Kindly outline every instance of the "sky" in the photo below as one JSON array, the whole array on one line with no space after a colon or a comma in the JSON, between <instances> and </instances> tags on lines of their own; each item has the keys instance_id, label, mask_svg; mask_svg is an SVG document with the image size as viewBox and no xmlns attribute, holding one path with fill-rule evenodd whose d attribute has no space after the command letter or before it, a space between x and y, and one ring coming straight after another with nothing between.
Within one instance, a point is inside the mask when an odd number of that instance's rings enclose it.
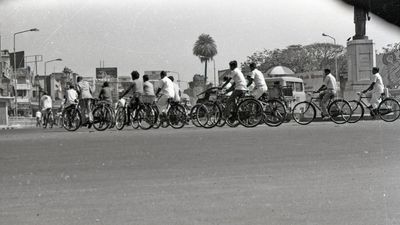
<instances>
[{"instance_id":1,"label":"sky","mask_svg":"<svg viewBox=\"0 0 400 225\"><path fill-rule=\"evenodd\" d=\"M293 44L305 45L320 42L333 42L320 34L326 33L336 38L337 44L346 45L346 39L354 35L353 8L336 0L157 0L0 0L0 30L2 49L13 49L13 33L37 27L40 32L29 32L16 35L16 51L25 51L25 55L43 55L43 60L47 61L57 58L63 58L61 62L52 62L47 64L47 72L59 72L66 66L82 76L95 76L95 68L100 66L100 61L104 61L104 67L118 67L118 76L128 76L133 69L142 73L148 70L166 70L178 72L182 81L191 81L194 74L204 74L204 66L192 52L193 46L199 35L203 33L211 35L216 42L218 53L214 58L217 71L228 68L229 61L236 60L240 63L255 52L267 49L283 48ZM367 34L374 42L375 49L379 51L388 44L400 42L400 28L391 25L374 15L371 15L372 19L367 24ZM44 62L38 64L38 74L44 74ZM209 63L208 73L211 79L214 71L213 63Z\"/></svg>"}]
</instances>

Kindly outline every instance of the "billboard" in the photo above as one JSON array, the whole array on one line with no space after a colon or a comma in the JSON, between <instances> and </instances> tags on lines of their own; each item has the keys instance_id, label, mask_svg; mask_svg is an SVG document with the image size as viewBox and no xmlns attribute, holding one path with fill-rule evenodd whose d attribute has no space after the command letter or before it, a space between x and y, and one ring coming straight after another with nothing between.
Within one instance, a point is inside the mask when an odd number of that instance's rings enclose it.
<instances>
[{"instance_id":1,"label":"billboard","mask_svg":"<svg viewBox=\"0 0 400 225\"><path fill-rule=\"evenodd\" d=\"M115 67L107 67L105 68L96 68L96 79L103 80L107 80L116 79L117 77L117 68Z\"/></svg>"},{"instance_id":2,"label":"billboard","mask_svg":"<svg viewBox=\"0 0 400 225\"><path fill-rule=\"evenodd\" d=\"M16 62L17 62L16 66L17 70L19 68L24 68L25 62L24 51L18 51L20 52L16 52L15 56L16 58ZM10 64L11 68L14 68L14 53L10 53Z\"/></svg>"}]
</instances>

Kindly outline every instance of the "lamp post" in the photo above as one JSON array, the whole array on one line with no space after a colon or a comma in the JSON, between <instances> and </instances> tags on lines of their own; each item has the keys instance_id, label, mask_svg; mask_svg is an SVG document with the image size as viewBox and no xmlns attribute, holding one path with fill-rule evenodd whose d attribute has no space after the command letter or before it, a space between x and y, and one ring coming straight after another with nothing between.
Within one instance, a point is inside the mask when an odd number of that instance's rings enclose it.
<instances>
[{"instance_id":1,"label":"lamp post","mask_svg":"<svg viewBox=\"0 0 400 225\"><path fill-rule=\"evenodd\" d=\"M15 103L15 115L16 117L18 113L17 108L17 85L16 68L16 64L17 64L16 60L16 56L15 43L16 35L19 34L27 32L39 31L39 29L35 28L31 28L33 29L30 29L14 33L13 38L13 49L14 53L13 57L14 63L13 67L14 71L14 81L15 87L14 85L15 97L14 95Z\"/></svg>"},{"instance_id":2,"label":"lamp post","mask_svg":"<svg viewBox=\"0 0 400 225\"><path fill-rule=\"evenodd\" d=\"M337 54L335 54L335 74L336 80L339 80L338 71L337 58ZM336 45L336 39L333 37L327 34L323 33L322 32L322 36L328 37L332 39L334 41L334 45Z\"/></svg>"},{"instance_id":3,"label":"lamp post","mask_svg":"<svg viewBox=\"0 0 400 225\"><path fill-rule=\"evenodd\" d=\"M44 66L44 74L46 77L47 73L47 63L55 61L62 61L62 59L60 58L55 58L57 59L48 60L50 61L45 61Z\"/></svg>"}]
</instances>

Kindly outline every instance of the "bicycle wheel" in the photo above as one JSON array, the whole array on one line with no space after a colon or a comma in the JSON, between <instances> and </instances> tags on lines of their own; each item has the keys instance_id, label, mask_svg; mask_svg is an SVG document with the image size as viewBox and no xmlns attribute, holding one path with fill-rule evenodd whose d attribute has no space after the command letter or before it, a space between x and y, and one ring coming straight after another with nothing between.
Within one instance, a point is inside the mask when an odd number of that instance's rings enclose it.
<instances>
[{"instance_id":1,"label":"bicycle wheel","mask_svg":"<svg viewBox=\"0 0 400 225\"><path fill-rule=\"evenodd\" d=\"M332 121L337 124L342 124L347 123L350 118L351 118L352 112L352 108L348 102L346 100L342 99L337 99L331 102L331 103L328 107L328 113L330 117L331 121Z\"/></svg>"},{"instance_id":2,"label":"bicycle wheel","mask_svg":"<svg viewBox=\"0 0 400 225\"><path fill-rule=\"evenodd\" d=\"M314 106L309 102L305 101L297 103L293 108L292 113L293 120L294 119L298 124L302 125L306 125L310 123L315 119L316 115L316 110Z\"/></svg>"},{"instance_id":3,"label":"bicycle wheel","mask_svg":"<svg viewBox=\"0 0 400 225\"><path fill-rule=\"evenodd\" d=\"M142 105L144 106L140 108L138 116L139 116L139 125L141 129L146 130L151 129L154 124L156 120L154 110L148 105Z\"/></svg>"},{"instance_id":4,"label":"bicycle wheel","mask_svg":"<svg viewBox=\"0 0 400 225\"><path fill-rule=\"evenodd\" d=\"M230 108L228 110L226 105L223 114L223 118L228 126L231 127L236 127L240 124L238 120L237 121L237 116L236 109L234 109L238 106L235 104L231 104Z\"/></svg>"},{"instance_id":5,"label":"bicycle wheel","mask_svg":"<svg viewBox=\"0 0 400 225\"><path fill-rule=\"evenodd\" d=\"M110 125L112 120L111 115L107 109L103 106L97 106L93 111L93 127L98 131L103 131L107 129Z\"/></svg>"},{"instance_id":6,"label":"bicycle wheel","mask_svg":"<svg viewBox=\"0 0 400 225\"><path fill-rule=\"evenodd\" d=\"M186 115L184 107L180 105L175 105L171 106L167 113L167 118L168 124L172 127L176 129L180 129L181 128L185 125L186 119Z\"/></svg>"},{"instance_id":7,"label":"bicycle wheel","mask_svg":"<svg viewBox=\"0 0 400 225\"><path fill-rule=\"evenodd\" d=\"M122 130L124 128L126 119L126 115L125 108L124 108L121 107L117 109L115 117L115 126L117 130Z\"/></svg>"},{"instance_id":8,"label":"bicycle wheel","mask_svg":"<svg viewBox=\"0 0 400 225\"><path fill-rule=\"evenodd\" d=\"M72 107L65 109L62 114L63 122L63 127L68 131L75 131L81 126L82 118L80 113L79 110L76 109Z\"/></svg>"},{"instance_id":9,"label":"bicycle wheel","mask_svg":"<svg viewBox=\"0 0 400 225\"><path fill-rule=\"evenodd\" d=\"M350 119L347 121L350 123L354 123L358 122L362 117L363 119L364 113L364 108L360 102L356 100L350 100L352 101L348 101L348 102L350 105L352 112Z\"/></svg>"},{"instance_id":10,"label":"bicycle wheel","mask_svg":"<svg viewBox=\"0 0 400 225\"><path fill-rule=\"evenodd\" d=\"M238 105L238 120L240 124L248 128L256 127L263 119L263 108L259 101L255 99L247 99L243 101Z\"/></svg>"},{"instance_id":11,"label":"bicycle wheel","mask_svg":"<svg viewBox=\"0 0 400 225\"><path fill-rule=\"evenodd\" d=\"M392 122L398 119L400 115L400 107L399 102L394 99L390 98L386 98L379 104L378 109L379 115L381 119L387 122Z\"/></svg>"},{"instance_id":12,"label":"bicycle wheel","mask_svg":"<svg viewBox=\"0 0 400 225\"><path fill-rule=\"evenodd\" d=\"M200 106L197 110L197 114L196 118L198 123L203 127L208 129L211 128L215 127L221 118L221 111L218 105L210 102L209 103L205 103Z\"/></svg>"},{"instance_id":13,"label":"bicycle wheel","mask_svg":"<svg viewBox=\"0 0 400 225\"><path fill-rule=\"evenodd\" d=\"M130 114L130 125L133 127L131 128L138 129L139 127L139 114L140 108L135 108L137 109L132 110Z\"/></svg>"},{"instance_id":14,"label":"bicycle wheel","mask_svg":"<svg viewBox=\"0 0 400 225\"><path fill-rule=\"evenodd\" d=\"M273 99L268 101L267 100L264 110L264 123L268 125L268 126L275 127L279 126L285 121L286 117L286 110L285 106L282 102L278 100Z\"/></svg>"},{"instance_id":15,"label":"bicycle wheel","mask_svg":"<svg viewBox=\"0 0 400 225\"><path fill-rule=\"evenodd\" d=\"M190 112L190 118L192 122L193 125L197 127L203 127L198 123L197 118L197 112L198 108L202 105L200 104L195 104L197 105L193 106Z\"/></svg>"},{"instance_id":16,"label":"bicycle wheel","mask_svg":"<svg viewBox=\"0 0 400 225\"><path fill-rule=\"evenodd\" d=\"M225 108L224 104L219 103L219 105L218 103L220 110L221 108L221 114L219 122L216 124L216 126L221 127L223 127L226 123L225 119L223 119L223 113Z\"/></svg>"}]
</instances>

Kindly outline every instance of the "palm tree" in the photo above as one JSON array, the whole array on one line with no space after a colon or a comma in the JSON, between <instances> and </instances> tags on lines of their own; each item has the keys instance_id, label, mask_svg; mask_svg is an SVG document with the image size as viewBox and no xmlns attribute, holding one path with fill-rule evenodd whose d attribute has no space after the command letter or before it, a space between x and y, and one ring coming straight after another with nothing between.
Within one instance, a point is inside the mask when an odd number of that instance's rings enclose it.
<instances>
[{"instance_id":1,"label":"palm tree","mask_svg":"<svg viewBox=\"0 0 400 225\"><path fill-rule=\"evenodd\" d=\"M200 61L205 63L205 85L207 85L207 62L213 59L213 58L217 53L217 48L214 40L210 35L206 34L201 34L198 38L198 39L195 43L193 49L193 54L198 57L199 57Z\"/></svg>"}]
</instances>

